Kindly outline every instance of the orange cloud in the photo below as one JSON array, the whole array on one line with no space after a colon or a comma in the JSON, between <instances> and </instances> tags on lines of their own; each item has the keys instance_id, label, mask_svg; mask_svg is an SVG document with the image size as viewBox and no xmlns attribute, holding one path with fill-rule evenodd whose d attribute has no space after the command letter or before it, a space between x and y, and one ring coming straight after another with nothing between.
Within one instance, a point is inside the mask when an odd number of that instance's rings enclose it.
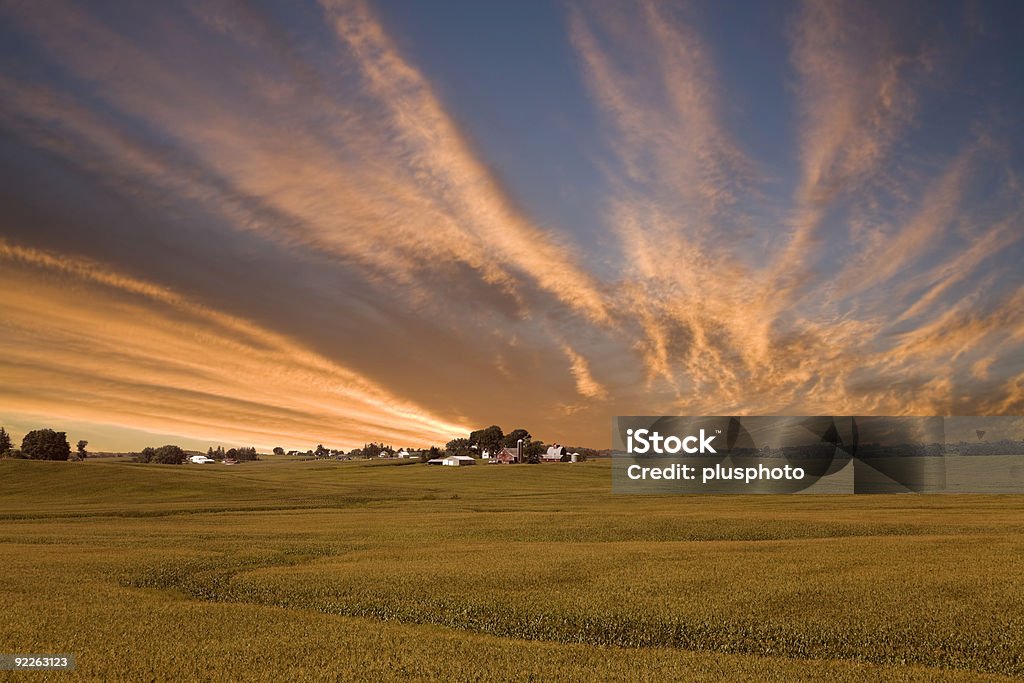
<instances>
[{"instance_id":1,"label":"orange cloud","mask_svg":"<svg viewBox=\"0 0 1024 683\"><path fill-rule=\"evenodd\" d=\"M575 380L578 393L585 398L594 399L602 399L607 398L608 393L606 388L599 383L593 378L589 365L585 359L568 345L563 345L563 349L570 362L570 369Z\"/></svg>"},{"instance_id":2,"label":"orange cloud","mask_svg":"<svg viewBox=\"0 0 1024 683\"><path fill-rule=\"evenodd\" d=\"M324 439L347 447L382 438L398 442L441 442L467 430L465 426L438 419L424 409L404 401L374 383L276 333L230 315L211 310L165 288L108 270L102 264L21 247L4 241L0 243L0 259L6 262L0 274L5 291L17 293L2 300L4 334L0 344L5 377L3 399L23 412L46 412L63 417L206 439L254 443L265 448L283 442L305 444Z\"/></svg>"}]
</instances>

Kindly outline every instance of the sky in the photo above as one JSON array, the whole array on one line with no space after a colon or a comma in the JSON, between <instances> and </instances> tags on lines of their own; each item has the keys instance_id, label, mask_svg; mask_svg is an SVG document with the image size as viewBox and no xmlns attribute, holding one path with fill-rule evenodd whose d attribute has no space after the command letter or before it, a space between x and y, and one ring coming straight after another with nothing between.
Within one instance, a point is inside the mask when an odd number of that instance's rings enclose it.
<instances>
[{"instance_id":1,"label":"sky","mask_svg":"<svg viewBox=\"0 0 1024 683\"><path fill-rule=\"evenodd\" d=\"M483 426L522 427L544 441L607 448L614 415L1010 415L1024 412L1024 8L1016 2L398 2L245 2L229 0L141 3L1 0L0 13L0 422L18 438L30 428L53 427L100 450L133 450L160 443L351 448L373 440L404 446L439 444Z\"/></svg>"}]
</instances>

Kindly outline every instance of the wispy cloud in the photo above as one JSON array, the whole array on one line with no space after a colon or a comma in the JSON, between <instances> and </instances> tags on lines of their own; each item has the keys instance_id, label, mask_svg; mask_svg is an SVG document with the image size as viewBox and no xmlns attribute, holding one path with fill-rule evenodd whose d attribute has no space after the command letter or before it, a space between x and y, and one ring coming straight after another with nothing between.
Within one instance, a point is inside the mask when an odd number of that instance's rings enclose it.
<instances>
[{"instance_id":1,"label":"wispy cloud","mask_svg":"<svg viewBox=\"0 0 1024 683\"><path fill-rule=\"evenodd\" d=\"M18 294L3 298L3 357L5 371L4 396L23 411L57 411L62 417L125 425L161 432L187 431L210 439L252 440L263 446L330 438L349 444L382 437L397 441L439 440L466 427L433 417L427 410L398 398L373 382L278 334L231 315L209 309L159 285L121 274L90 260L49 253L0 241L0 258L5 290Z\"/></svg>"},{"instance_id":2,"label":"wispy cloud","mask_svg":"<svg viewBox=\"0 0 1024 683\"><path fill-rule=\"evenodd\" d=\"M692 26L655 3L643 3L636 14L625 7L605 6L589 13L578 7L570 13L570 34L595 101L607 114L615 135L610 142L618 163L609 166L608 177L616 192L609 200L609 219L622 244L625 279L637 282L621 289L622 305L636 317L645 335L640 344L651 378L665 378L678 390L685 385L691 390L717 381L708 374L730 373L731 360L716 341L748 326L746 304L737 284L751 274L747 262L720 249L723 242L745 239L749 218L736 208L741 192L756 190L754 164L742 153L722 123L720 96L709 48Z\"/></svg>"},{"instance_id":3,"label":"wispy cloud","mask_svg":"<svg viewBox=\"0 0 1024 683\"><path fill-rule=\"evenodd\" d=\"M568 345L564 345L563 349L570 362L570 370L576 382L577 390L581 396L591 399L600 399L607 398L607 389L595 380L586 359Z\"/></svg>"}]
</instances>

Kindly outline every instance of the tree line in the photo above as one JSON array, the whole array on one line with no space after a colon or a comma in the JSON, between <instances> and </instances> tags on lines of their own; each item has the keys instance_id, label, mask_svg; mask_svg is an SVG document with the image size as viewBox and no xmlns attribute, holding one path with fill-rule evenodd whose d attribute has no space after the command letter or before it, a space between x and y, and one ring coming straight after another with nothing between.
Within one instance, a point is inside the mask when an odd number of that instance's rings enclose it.
<instances>
[{"instance_id":1,"label":"tree line","mask_svg":"<svg viewBox=\"0 0 1024 683\"><path fill-rule=\"evenodd\" d=\"M397 449L389 444L372 442L348 451L326 447L319 443L316 448L305 451L289 451L288 454L303 455L319 458L337 458L341 459L391 457L400 451L406 451L413 459L417 458L423 462L436 458L451 455L466 455L478 458L486 452L492 456L496 455L505 447L515 450L521 439L523 447L522 453L524 462L539 463L548 446L543 441L533 440L529 431L521 428L513 430L506 435L498 424L470 432L467 436L453 439L443 446L434 445L427 448L407 448ZM285 454L284 448L277 447L273 449L274 454L281 455Z\"/></svg>"},{"instance_id":2,"label":"tree line","mask_svg":"<svg viewBox=\"0 0 1024 683\"><path fill-rule=\"evenodd\" d=\"M453 439L445 445L446 454L480 457L486 452L493 458L504 448L515 450L522 441L521 461L531 464L539 464L549 445L540 440L534 440L528 430L521 428L514 429L506 435L499 425L492 425L485 428L473 431L466 437ZM578 447L567 447L568 451L579 452L581 460L598 453L593 449Z\"/></svg>"},{"instance_id":3,"label":"tree line","mask_svg":"<svg viewBox=\"0 0 1024 683\"><path fill-rule=\"evenodd\" d=\"M288 454L320 458L336 458L341 459L391 457L401 450L407 451L412 459L418 458L422 462L451 455L481 458L485 452L494 458L503 448L515 450L522 441L522 462L538 464L550 445L540 440L534 440L528 430L521 428L514 429L506 434L500 426L492 425L471 432L466 436L452 439L443 446L432 446L428 448L409 448L397 449L389 444L372 442L348 451L326 447L319 443L316 448L305 451L289 451ZM581 459L598 455L599 451L590 448L566 446L567 451L578 453ZM285 449L279 447L272 449L275 455L285 455Z\"/></svg>"},{"instance_id":4,"label":"tree line","mask_svg":"<svg viewBox=\"0 0 1024 683\"><path fill-rule=\"evenodd\" d=\"M254 461L258 460L258 455L255 447L230 448L226 450L221 445L216 448L210 447L207 452L207 457L218 460L232 459L238 461Z\"/></svg>"},{"instance_id":5,"label":"tree line","mask_svg":"<svg viewBox=\"0 0 1024 683\"><path fill-rule=\"evenodd\" d=\"M29 431L22 440L21 448L14 448L11 437L4 427L0 426L0 457L56 461L83 460L88 457L88 440L78 440L74 454L67 438L67 433L47 428ZM179 446L169 444L164 446L143 448L140 452L133 454L133 459L137 462L163 464L182 464L188 459L188 453ZM259 459L255 447L230 448L226 450L221 446L208 449L208 457L218 460L231 459L238 461L253 461Z\"/></svg>"},{"instance_id":6,"label":"tree line","mask_svg":"<svg viewBox=\"0 0 1024 683\"><path fill-rule=\"evenodd\" d=\"M515 449L522 442L522 460L528 463L539 463L548 447L543 441L533 439L528 429L517 428L507 434L496 424L449 441L444 447L432 446L426 449L401 449L424 461L448 455L459 455L480 458L485 452L494 457L504 448ZM23 439L20 449L14 449L9 433L0 426L0 457L8 457L47 460L81 460L87 457L88 440L79 440L73 457L66 433L48 429L39 429L28 432ZM372 442L348 451L328 448L322 444L301 454L321 458L373 458L393 456L398 450L389 444ZM170 444L157 447L147 447L133 456L137 462L164 464L183 464L189 456L180 446ZM207 456L216 460L256 461L258 457L255 447L230 448L226 450L222 446L208 448ZM578 447L566 447L571 451L580 453L582 458L597 454L593 449ZM272 452L277 455L286 454L283 448L275 447Z\"/></svg>"},{"instance_id":7,"label":"tree line","mask_svg":"<svg viewBox=\"0 0 1024 683\"><path fill-rule=\"evenodd\" d=\"M523 448L522 454L524 462L533 463L539 463L542 455L547 447L541 440L534 441L531 434L528 430L520 428L514 429L506 435L499 425L492 425L485 428L473 431L466 437L457 438L450 441L445 445L445 450L448 454L462 456L481 457L486 451L491 457L495 456L504 448L516 449L521 439Z\"/></svg>"},{"instance_id":8,"label":"tree line","mask_svg":"<svg viewBox=\"0 0 1024 683\"><path fill-rule=\"evenodd\" d=\"M30 431L22 438L21 448L14 448L10 435L4 427L0 427L0 457L43 460L54 460L61 461L85 459L88 455L87 449L88 441L84 440L79 440L76 445L76 451L73 457L66 432L60 432L50 429L39 429Z\"/></svg>"}]
</instances>

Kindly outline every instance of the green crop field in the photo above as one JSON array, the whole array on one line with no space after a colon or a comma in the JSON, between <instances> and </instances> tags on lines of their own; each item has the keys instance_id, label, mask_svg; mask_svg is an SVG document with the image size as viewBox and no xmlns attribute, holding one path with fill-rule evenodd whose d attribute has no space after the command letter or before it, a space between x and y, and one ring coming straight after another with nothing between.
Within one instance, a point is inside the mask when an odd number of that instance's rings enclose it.
<instances>
[{"instance_id":1,"label":"green crop field","mask_svg":"<svg viewBox=\"0 0 1024 683\"><path fill-rule=\"evenodd\" d=\"M16 680L732 680L1007 680L1024 674L1024 498L1011 496L856 496L630 497L611 494L608 462L530 466L429 467L421 464L306 462L282 458L230 467L146 465L113 460L78 463L0 461L0 653L75 653L75 672L0 673Z\"/></svg>"}]
</instances>

